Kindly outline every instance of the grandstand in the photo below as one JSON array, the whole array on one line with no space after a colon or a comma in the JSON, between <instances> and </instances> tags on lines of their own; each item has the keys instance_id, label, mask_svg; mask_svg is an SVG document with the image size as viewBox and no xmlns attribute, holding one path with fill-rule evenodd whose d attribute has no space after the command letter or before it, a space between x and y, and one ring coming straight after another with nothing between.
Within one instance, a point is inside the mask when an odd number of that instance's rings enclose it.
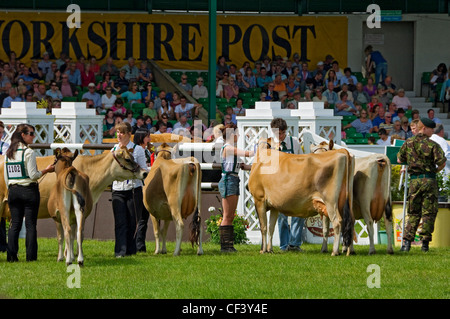
<instances>
[{"instance_id":1,"label":"grandstand","mask_svg":"<svg viewBox=\"0 0 450 319\"><path fill-rule=\"evenodd\" d=\"M94 2L81 0L77 2L81 10L82 28L74 32L65 27L66 7L74 1L67 1L25 0L20 2L5 0L0 3L0 10L4 11L4 22L0 27L2 38L0 46L0 59L5 64L10 62L10 52L14 51L18 60L31 70L33 61L40 63L46 50L52 61L57 61L61 52L67 53L75 63L82 56L95 56L100 67L110 55L118 69L124 67L128 58L134 55L138 68L141 61L148 61L153 77L151 82L155 97L164 90L170 102L173 92L180 92L192 104L199 107L199 117L207 127L214 118L221 122L221 113L225 113L228 106L235 107L237 99L242 99L244 108L253 108L257 101L266 100L267 86L240 87L239 93L226 97L216 94L211 86L217 75L210 72L217 67L211 65L207 51L209 22L208 15L217 15L217 58L224 54L227 66L235 65L238 73L247 60L256 77L260 75L257 65L266 56L285 70L286 64L307 62L309 71L314 72L319 61L324 63L328 54L338 61L341 69L349 67L357 81L365 85L368 77L364 65L364 48L369 44L381 51L388 61L388 72L397 88L405 88L413 109L418 109L422 117L431 107L446 128L450 123L447 119L448 109L441 97L442 84L431 89L431 73L439 63L448 64L449 43L439 34L439 30L448 30L450 7L445 0L419 1L376 1L381 9L381 29L372 29L365 25L370 16L367 7L374 1L319 1L297 0L273 2L258 0L245 2L233 0L217 1L217 12L210 12L207 1L136 1L124 2L108 0ZM2 102L10 95L8 81L17 89L21 89L17 80L21 74L20 65L14 65L12 71L1 68L2 80L0 86ZM180 84L182 75L187 77L187 82L194 88L200 76L210 96L194 99ZM132 111L135 118L143 114L146 104L144 100L135 103L124 97L124 107ZM75 84L76 95L62 97L62 101L83 101L83 95L88 91L87 86ZM347 143L367 143L367 138L349 129L346 133ZM305 98L305 91L312 84L298 76L295 81L301 98ZM277 90L285 108L294 97ZM32 71L31 76L45 82L47 91L51 88L50 81ZM344 116L343 127L354 120L356 116ZM95 85L102 81L102 74L95 73ZM28 18L39 11L39 19L33 22ZM20 90L19 96L26 101L26 90ZM138 81L143 90L146 81ZM284 33L280 20L287 26ZM301 61L293 59L297 53ZM152 118L154 126L159 118ZM111 78L117 81L118 73ZM124 92L114 91L115 96ZM360 108L367 108L363 102ZM411 110L405 115L411 117ZM173 125L177 119L171 119Z\"/></svg>"}]
</instances>

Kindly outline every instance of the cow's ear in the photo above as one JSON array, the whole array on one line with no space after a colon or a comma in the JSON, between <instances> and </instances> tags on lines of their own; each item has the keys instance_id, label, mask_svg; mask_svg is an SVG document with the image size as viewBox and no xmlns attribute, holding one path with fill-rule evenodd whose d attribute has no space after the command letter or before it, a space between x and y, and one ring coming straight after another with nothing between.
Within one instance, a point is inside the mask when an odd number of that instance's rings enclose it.
<instances>
[{"instance_id":1,"label":"cow's ear","mask_svg":"<svg viewBox=\"0 0 450 319\"><path fill-rule=\"evenodd\" d=\"M79 154L78 150L75 150L72 160L75 160L76 158Z\"/></svg>"},{"instance_id":2,"label":"cow's ear","mask_svg":"<svg viewBox=\"0 0 450 319\"><path fill-rule=\"evenodd\" d=\"M56 158L59 158L61 155L61 150L60 148L56 148L54 151L54 154Z\"/></svg>"},{"instance_id":3,"label":"cow's ear","mask_svg":"<svg viewBox=\"0 0 450 319\"><path fill-rule=\"evenodd\" d=\"M334 144L333 140L330 140L329 145L329 150L332 150L334 146Z\"/></svg>"}]
</instances>

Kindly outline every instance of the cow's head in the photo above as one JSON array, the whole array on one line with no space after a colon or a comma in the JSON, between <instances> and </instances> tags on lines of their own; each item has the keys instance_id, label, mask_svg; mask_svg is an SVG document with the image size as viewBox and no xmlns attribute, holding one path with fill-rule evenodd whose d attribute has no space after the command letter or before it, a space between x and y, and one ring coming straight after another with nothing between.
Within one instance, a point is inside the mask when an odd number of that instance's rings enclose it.
<instances>
[{"instance_id":1,"label":"cow's head","mask_svg":"<svg viewBox=\"0 0 450 319\"><path fill-rule=\"evenodd\" d=\"M157 158L170 159L172 158L173 148L171 147L166 143L163 143L157 148L156 153Z\"/></svg>"},{"instance_id":2,"label":"cow's head","mask_svg":"<svg viewBox=\"0 0 450 319\"><path fill-rule=\"evenodd\" d=\"M333 139L332 141L331 139L329 143L328 143L325 141L322 142L316 145L315 144L311 144L310 151L311 149L311 153L319 153L328 151L333 149L334 145Z\"/></svg>"},{"instance_id":3,"label":"cow's head","mask_svg":"<svg viewBox=\"0 0 450 319\"><path fill-rule=\"evenodd\" d=\"M118 165L122 170L123 179L130 179L134 178L139 179L145 179L148 173L143 169L139 165L134 159L133 155L134 149L128 149L124 146L111 152L113 157Z\"/></svg>"},{"instance_id":4,"label":"cow's head","mask_svg":"<svg viewBox=\"0 0 450 319\"><path fill-rule=\"evenodd\" d=\"M76 150L73 154L68 148L64 148L62 149L58 148L56 149L55 150L55 163L54 161L56 175L57 174L68 167L72 166L73 161L75 160L78 155L78 150Z\"/></svg>"}]
</instances>

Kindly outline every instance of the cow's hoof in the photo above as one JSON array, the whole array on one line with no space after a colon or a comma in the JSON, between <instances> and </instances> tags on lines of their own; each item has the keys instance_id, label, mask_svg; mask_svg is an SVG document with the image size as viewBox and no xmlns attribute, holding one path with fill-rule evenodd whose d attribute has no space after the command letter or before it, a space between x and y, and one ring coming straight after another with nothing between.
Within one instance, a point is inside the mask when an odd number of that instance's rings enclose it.
<instances>
[{"instance_id":1,"label":"cow's hoof","mask_svg":"<svg viewBox=\"0 0 450 319\"><path fill-rule=\"evenodd\" d=\"M70 266L72 263L73 262L66 262L66 266Z\"/></svg>"},{"instance_id":2,"label":"cow's hoof","mask_svg":"<svg viewBox=\"0 0 450 319\"><path fill-rule=\"evenodd\" d=\"M80 267L84 267L84 261L78 261L78 266Z\"/></svg>"},{"instance_id":3,"label":"cow's hoof","mask_svg":"<svg viewBox=\"0 0 450 319\"><path fill-rule=\"evenodd\" d=\"M376 252L374 249L373 251L369 251L369 255L375 255L376 253Z\"/></svg>"},{"instance_id":4,"label":"cow's hoof","mask_svg":"<svg viewBox=\"0 0 450 319\"><path fill-rule=\"evenodd\" d=\"M391 250L387 250L387 254L393 255L394 253L393 249L389 249Z\"/></svg>"},{"instance_id":5,"label":"cow's hoof","mask_svg":"<svg viewBox=\"0 0 450 319\"><path fill-rule=\"evenodd\" d=\"M338 256L341 254L338 252L332 252L331 256Z\"/></svg>"}]
</instances>

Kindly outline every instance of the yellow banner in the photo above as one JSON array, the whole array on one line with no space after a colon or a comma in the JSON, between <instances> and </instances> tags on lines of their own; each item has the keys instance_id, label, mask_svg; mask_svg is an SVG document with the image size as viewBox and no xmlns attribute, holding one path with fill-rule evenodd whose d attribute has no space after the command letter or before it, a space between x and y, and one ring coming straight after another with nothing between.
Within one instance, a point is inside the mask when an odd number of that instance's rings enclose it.
<instances>
[{"instance_id":1,"label":"yellow banner","mask_svg":"<svg viewBox=\"0 0 450 319\"><path fill-rule=\"evenodd\" d=\"M7 61L9 52L14 51L21 61L27 63L32 59L41 59L43 52L48 51L51 59L57 59L63 50L75 61L81 55L87 57L93 55L102 63L109 56L113 57L118 68L125 64L129 56L139 60L152 59L165 69L181 69L208 70L208 36L209 24L207 15L139 14L103 13L83 13L82 7L78 16L69 13L27 12L0 12L0 59ZM234 63L240 68L246 60L252 64L267 55L272 58L278 55L292 59L295 52L299 54L301 60L309 61L312 68L329 53L340 62L341 68L347 65L347 17L302 17L218 15L216 31L217 56L226 56L228 64ZM77 29L76 24L78 17L81 23Z\"/></svg>"}]
</instances>

